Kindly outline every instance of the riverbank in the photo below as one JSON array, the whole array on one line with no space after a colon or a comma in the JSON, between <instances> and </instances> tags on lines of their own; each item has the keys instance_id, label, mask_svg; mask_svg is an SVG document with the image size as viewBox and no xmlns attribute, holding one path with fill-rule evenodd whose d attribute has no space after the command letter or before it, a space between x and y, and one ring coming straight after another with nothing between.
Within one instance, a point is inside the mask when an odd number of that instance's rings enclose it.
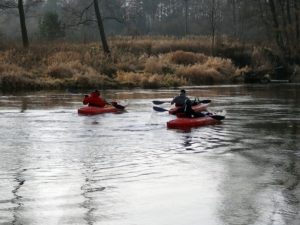
<instances>
[{"instance_id":1,"label":"riverbank","mask_svg":"<svg viewBox=\"0 0 300 225\"><path fill-rule=\"evenodd\" d=\"M69 43L58 43L32 44L28 50L18 46L3 47L0 53L0 90L35 90L72 88L77 89L98 88L102 89L109 88L130 88L134 87L149 88L174 87L185 85L196 85L221 84L243 82L243 74L250 71L254 68L268 68L272 67L266 56L266 49L260 49L233 41L225 38L218 40L212 57L210 39L206 37L175 38L167 37L142 37L138 38L118 37L110 40L111 53L110 57L104 55L98 43L79 44Z\"/></svg>"}]
</instances>

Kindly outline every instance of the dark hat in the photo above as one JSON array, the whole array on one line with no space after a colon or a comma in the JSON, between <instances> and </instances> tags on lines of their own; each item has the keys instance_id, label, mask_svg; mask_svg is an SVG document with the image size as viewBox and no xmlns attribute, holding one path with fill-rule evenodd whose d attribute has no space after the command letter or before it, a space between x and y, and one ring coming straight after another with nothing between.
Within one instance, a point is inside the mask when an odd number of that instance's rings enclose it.
<instances>
[{"instance_id":1,"label":"dark hat","mask_svg":"<svg viewBox=\"0 0 300 225\"><path fill-rule=\"evenodd\" d=\"M181 92L179 93L185 93L187 92L183 89L179 91Z\"/></svg>"},{"instance_id":2,"label":"dark hat","mask_svg":"<svg viewBox=\"0 0 300 225\"><path fill-rule=\"evenodd\" d=\"M97 94L99 96L100 95L100 91L96 89L96 90L93 91L93 93Z\"/></svg>"}]
</instances>

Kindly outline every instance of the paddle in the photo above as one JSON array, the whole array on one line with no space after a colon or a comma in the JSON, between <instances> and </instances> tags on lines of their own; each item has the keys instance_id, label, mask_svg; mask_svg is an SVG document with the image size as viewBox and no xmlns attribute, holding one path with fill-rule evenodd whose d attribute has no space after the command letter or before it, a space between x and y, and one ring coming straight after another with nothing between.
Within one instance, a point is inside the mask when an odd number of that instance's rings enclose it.
<instances>
[{"instance_id":1,"label":"paddle","mask_svg":"<svg viewBox=\"0 0 300 225\"><path fill-rule=\"evenodd\" d=\"M224 117L226 116L218 115L209 115L210 117L216 120L220 121L226 118Z\"/></svg>"},{"instance_id":2,"label":"paddle","mask_svg":"<svg viewBox=\"0 0 300 225\"><path fill-rule=\"evenodd\" d=\"M205 115L208 116L212 118L220 121L226 118L224 117L226 116L220 115L218 115L209 113ZM153 105L153 110L157 111L158 112L165 112L169 110L160 107L154 106Z\"/></svg>"},{"instance_id":3,"label":"paddle","mask_svg":"<svg viewBox=\"0 0 300 225\"><path fill-rule=\"evenodd\" d=\"M158 112L165 112L169 110L159 107L155 106L154 106L153 105L153 110L157 111Z\"/></svg>"},{"instance_id":4,"label":"paddle","mask_svg":"<svg viewBox=\"0 0 300 225\"><path fill-rule=\"evenodd\" d=\"M163 101L155 100L151 102L156 105L160 105L166 103L171 103L171 101ZM197 102L198 104L201 103L206 104L211 102L211 100L202 100Z\"/></svg>"},{"instance_id":5,"label":"paddle","mask_svg":"<svg viewBox=\"0 0 300 225\"><path fill-rule=\"evenodd\" d=\"M126 107L119 104L116 102L112 102L107 104L111 105L117 109L122 110L126 109L124 108Z\"/></svg>"}]
</instances>

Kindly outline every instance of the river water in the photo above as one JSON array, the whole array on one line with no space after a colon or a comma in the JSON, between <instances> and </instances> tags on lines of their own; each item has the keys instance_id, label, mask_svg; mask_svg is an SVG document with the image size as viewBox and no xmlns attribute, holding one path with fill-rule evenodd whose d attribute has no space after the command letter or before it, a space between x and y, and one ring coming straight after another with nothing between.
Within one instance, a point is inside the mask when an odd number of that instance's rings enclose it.
<instances>
[{"instance_id":1,"label":"river water","mask_svg":"<svg viewBox=\"0 0 300 225\"><path fill-rule=\"evenodd\" d=\"M179 90L160 90L104 91L104 96L108 99L117 99L128 105L126 113L91 116L79 116L76 111L81 105L82 93L73 94L66 92L47 92L25 93L17 95L0 95L0 224L22 224L51 225L60 224L139 225L246 225L250 224L263 225L300 225L300 85L294 84L271 84L251 86L216 86L194 87L187 89L188 95L212 100L211 110L227 110L227 116L221 125L202 127L188 131L168 130L165 123L173 117L165 113L157 113L152 110L152 100L169 100ZM171 107L166 104L160 107Z\"/></svg>"}]
</instances>

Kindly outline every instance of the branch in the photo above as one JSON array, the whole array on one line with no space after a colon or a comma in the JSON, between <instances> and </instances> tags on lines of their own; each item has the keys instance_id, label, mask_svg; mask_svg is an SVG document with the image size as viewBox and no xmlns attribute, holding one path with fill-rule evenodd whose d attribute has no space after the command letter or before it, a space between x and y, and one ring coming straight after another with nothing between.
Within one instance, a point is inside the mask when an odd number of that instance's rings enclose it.
<instances>
[{"instance_id":1,"label":"branch","mask_svg":"<svg viewBox=\"0 0 300 225\"><path fill-rule=\"evenodd\" d=\"M108 20L114 20L122 24L126 23L125 22L124 19L115 17L110 16L112 17L103 17L102 19L103 21Z\"/></svg>"},{"instance_id":2,"label":"branch","mask_svg":"<svg viewBox=\"0 0 300 225\"><path fill-rule=\"evenodd\" d=\"M0 3L0 10L4 10L9 9L17 8L17 6L16 2L8 0L2 0L2 3Z\"/></svg>"},{"instance_id":3,"label":"branch","mask_svg":"<svg viewBox=\"0 0 300 225\"><path fill-rule=\"evenodd\" d=\"M77 10L78 7L74 6L72 8L70 4L69 4L63 7L63 9L65 12L71 14L69 15L75 18L69 22L71 23L65 25L66 28L68 28L72 29L77 27L80 25L89 25L89 24L97 22L97 20L90 17L89 9L94 5L93 0L92 2L81 10ZM102 18L103 21L108 20L114 20L120 23L125 23L125 21L121 18L115 17L117 16L111 15L113 16L106 16Z\"/></svg>"}]
</instances>

